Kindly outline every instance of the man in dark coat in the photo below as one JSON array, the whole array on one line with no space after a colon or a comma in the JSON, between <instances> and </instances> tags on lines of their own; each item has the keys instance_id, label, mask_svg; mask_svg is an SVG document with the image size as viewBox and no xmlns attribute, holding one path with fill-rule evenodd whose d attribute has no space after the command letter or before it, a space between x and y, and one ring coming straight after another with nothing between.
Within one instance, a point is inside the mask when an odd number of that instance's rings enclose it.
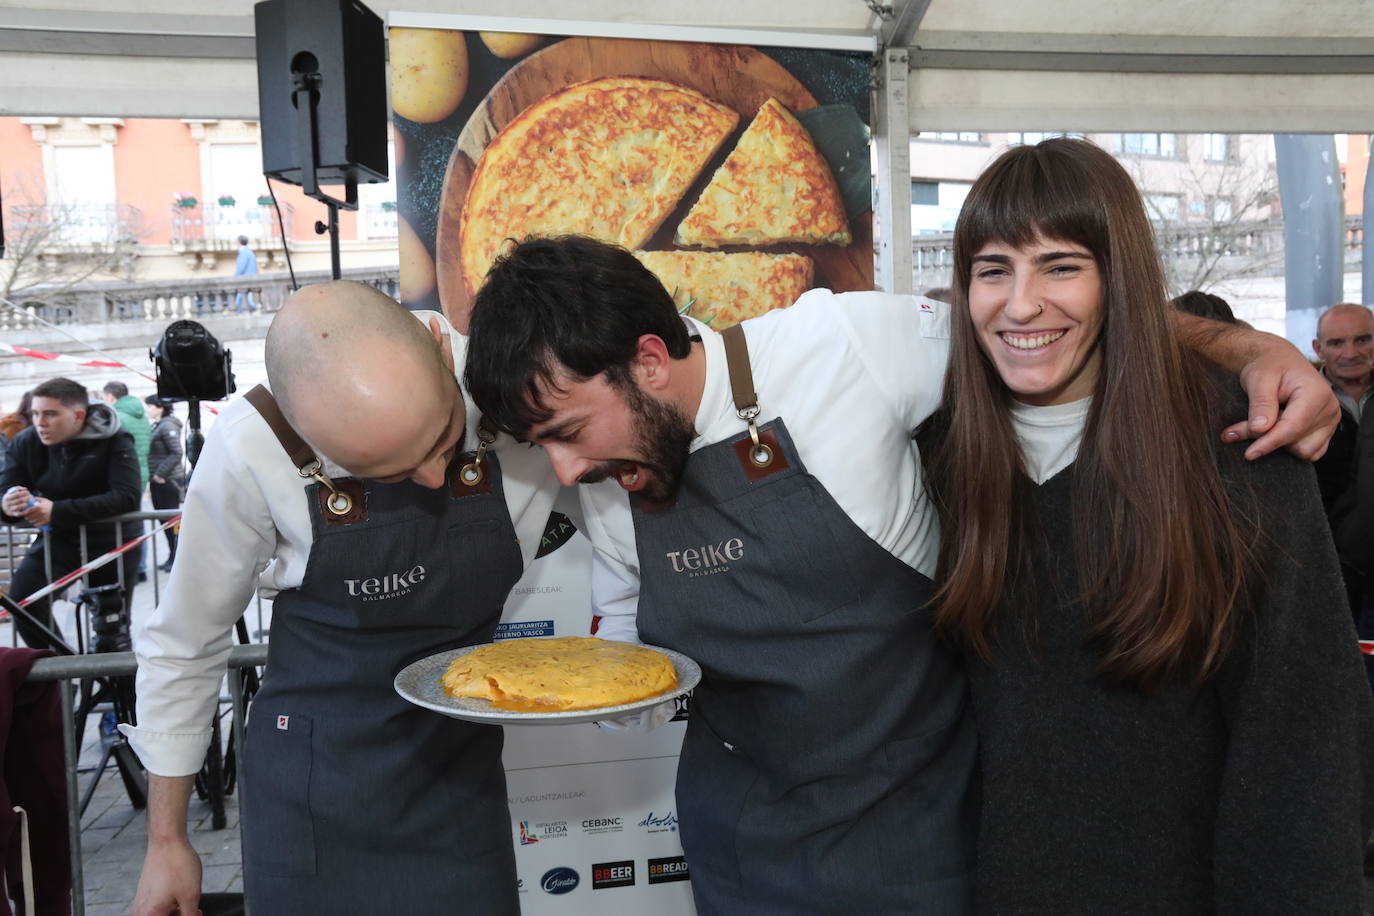
<instances>
[{"instance_id":1,"label":"man in dark coat","mask_svg":"<svg viewBox=\"0 0 1374 916\"><path fill-rule=\"evenodd\" d=\"M32 403L34 425L17 436L11 448L11 463L0 476L0 514L6 523L27 525L41 529L12 577L9 594L18 601L49 583L44 552L50 553L52 581L83 565L81 527L86 527L85 560L97 557L136 533L137 523L124 526L91 523L138 509L141 492L140 468L132 436L122 429L114 409L105 403L90 403L86 389L77 382L59 376L34 388ZM21 617L16 621L19 634L27 645L40 649L55 645L43 629ZM53 628L50 599L42 598L26 608L44 627ZM137 554L131 551L122 557L126 600L131 600ZM115 562L89 574L91 587L119 581Z\"/></svg>"}]
</instances>

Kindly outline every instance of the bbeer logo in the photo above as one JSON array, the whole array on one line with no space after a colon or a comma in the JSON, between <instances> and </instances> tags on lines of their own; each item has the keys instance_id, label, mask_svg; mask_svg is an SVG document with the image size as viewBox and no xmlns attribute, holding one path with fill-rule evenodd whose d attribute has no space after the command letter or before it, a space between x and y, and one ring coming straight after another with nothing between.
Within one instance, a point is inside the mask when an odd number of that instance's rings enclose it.
<instances>
[{"instance_id":1,"label":"bbeer logo","mask_svg":"<svg viewBox=\"0 0 1374 916\"><path fill-rule=\"evenodd\" d=\"M689 868L684 856L673 856L664 858L648 859L648 872L647 883L654 884L689 880Z\"/></svg>"},{"instance_id":2,"label":"bbeer logo","mask_svg":"<svg viewBox=\"0 0 1374 916\"><path fill-rule=\"evenodd\" d=\"M584 834L596 834L617 833L623 831L623 817L617 816L613 817L599 817L584 819L579 823Z\"/></svg>"},{"instance_id":3,"label":"bbeer logo","mask_svg":"<svg viewBox=\"0 0 1374 916\"><path fill-rule=\"evenodd\" d=\"M567 894L576 888L580 882L580 875L570 867L560 866L549 870L541 877L541 886L543 890L551 894Z\"/></svg>"},{"instance_id":4,"label":"bbeer logo","mask_svg":"<svg viewBox=\"0 0 1374 916\"><path fill-rule=\"evenodd\" d=\"M724 573L729 571L731 562L740 561L744 555L743 539L735 537L710 545L703 545L665 553L665 557L670 561L674 572L693 578Z\"/></svg>"},{"instance_id":5,"label":"bbeer logo","mask_svg":"<svg viewBox=\"0 0 1374 916\"><path fill-rule=\"evenodd\" d=\"M592 864L593 876L593 889L601 889L631 886L635 885L635 869L633 860Z\"/></svg>"},{"instance_id":6,"label":"bbeer logo","mask_svg":"<svg viewBox=\"0 0 1374 916\"><path fill-rule=\"evenodd\" d=\"M404 596L426 579L426 568L417 564L407 571L388 574L381 577L374 577L344 580L348 593L350 597L362 597L363 601L379 601Z\"/></svg>"}]
</instances>

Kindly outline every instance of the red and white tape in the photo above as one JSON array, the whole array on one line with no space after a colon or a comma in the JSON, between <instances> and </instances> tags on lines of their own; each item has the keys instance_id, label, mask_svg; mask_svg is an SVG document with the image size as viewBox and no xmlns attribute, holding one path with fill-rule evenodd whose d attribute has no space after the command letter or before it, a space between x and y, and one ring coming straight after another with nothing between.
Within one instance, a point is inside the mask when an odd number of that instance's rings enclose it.
<instances>
[{"instance_id":1,"label":"red and white tape","mask_svg":"<svg viewBox=\"0 0 1374 916\"><path fill-rule=\"evenodd\" d=\"M120 362L97 360L85 360L80 357L62 354L50 353L8 343L0 342L0 350L7 351L22 356L50 361L66 363L86 367L109 368L132 368Z\"/></svg>"},{"instance_id":2,"label":"red and white tape","mask_svg":"<svg viewBox=\"0 0 1374 916\"><path fill-rule=\"evenodd\" d=\"M160 524L151 531L133 539L92 560L82 567L59 578L43 588L17 602L21 608L62 588L81 577L108 564L118 557L128 552L155 535L180 521L182 516L178 515ZM8 612L2 612L0 618L8 616Z\"/></svg>"},{"instance_id":3,"label":"red and white tape","mask_svg":"<svg viewBox=\"0 0 1374 916\"><path fill-rule=\"evenodd\" d=\"M1361 652L1366 655L1374 655L1374 639L1369 640L1363 639L1358 640Z\"/></svg>"}]
</instances>

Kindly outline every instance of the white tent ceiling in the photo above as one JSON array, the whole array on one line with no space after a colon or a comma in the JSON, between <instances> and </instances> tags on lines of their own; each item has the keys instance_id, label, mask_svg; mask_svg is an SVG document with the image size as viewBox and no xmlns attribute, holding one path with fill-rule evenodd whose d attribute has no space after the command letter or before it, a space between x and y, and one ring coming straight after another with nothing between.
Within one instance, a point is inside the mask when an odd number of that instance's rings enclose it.
<instances>
[{"instance_id":1,"label":"white tent ceiling","mask_svg":"<svg viewBox=\"0 0 1374 916\"><path fill-rule=\"evenodd\" d=\"M375 12L396 23L482 18L481 28L566 34L633 34L657 38L864 49L877 52L875 134L879 173L878 221L887 228L879 253L880 286L898 290L910 284L910 246L888 241L910 238L907 132L923 130L1040 130L1366 133L1374 128L1374 0L1154 0L1148 3L1089 0L501 0L369 0ZM257 119L251 0L0 0L0 114Z\"/></svg>"}]
</instances>

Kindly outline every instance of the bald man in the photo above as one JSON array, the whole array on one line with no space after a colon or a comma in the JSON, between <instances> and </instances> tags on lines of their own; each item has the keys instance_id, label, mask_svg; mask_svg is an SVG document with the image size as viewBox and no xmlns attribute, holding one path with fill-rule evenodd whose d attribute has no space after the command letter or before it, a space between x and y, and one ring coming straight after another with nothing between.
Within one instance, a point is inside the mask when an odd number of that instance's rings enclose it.
<instances>
[{"instance_id":1,"label":"bald man","mask_svg":"<svg viewBox=\"0 0 1374 916\"><path fill-rule=\"evenodd\" d=\"M229 404L213 426L186 497L180 547L163 600L138 634L138 728L122 726L150 773L149 843L134 914L196 913L202 868L185 832L189 795L206 748L234 623L257 590L274 601L268 669L249 716L245 766L244 879L247 902L255 916L313 913L518 913L500 729L450 720L412 706L393 693L392 678L406 664L445 649L491 641L505 597L539 544L558 487L540 449L491 447L473 474L479 419L454 378L466 344L437 313L411 313L366 285L336 282L302 289L275 318L265 343L268 384Z\"/></svg>"}]
</instances>

